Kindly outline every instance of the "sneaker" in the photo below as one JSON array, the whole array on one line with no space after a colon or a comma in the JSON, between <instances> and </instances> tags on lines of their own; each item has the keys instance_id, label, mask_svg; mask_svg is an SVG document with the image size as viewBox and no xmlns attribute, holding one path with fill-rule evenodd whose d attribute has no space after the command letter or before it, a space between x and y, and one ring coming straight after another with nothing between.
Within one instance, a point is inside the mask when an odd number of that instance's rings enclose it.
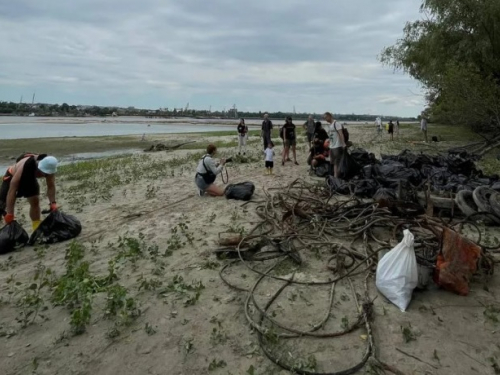
<instances>
[{"instance_id":1,"label":"sneaker","mask_svg":"<svg viewBox=\"0 0 500 375\"><path fill-rule=\"evenodd\" d=\"M282 166L286 165L285 164L285 163L286 162L282 161Z\"/></svg>"},{"instance_id":2,"label":"sneaker","mask_svg":"<svg viewBox=\"0 0 500 375\"><path fill-rule=\"evenodd\" d=\"M246 155L246 152L244 152L243 155Z\"/></svg>"},{"instance_id":3,"label":"sneaker","mask_svg":"<svg viewBox=\"0 0 500 375\"><path fill-rule=\"evenodd\" d=\"M241 155L241 152L239 152L238 155Z\"/></svg>"},{"instance_id":4,"label":"sneaker","mask_svg":"<svg viewBox=\"0 0 500 375\"><path fill-rule=\"evenodd\" d=\"M199 196L201 197L205 195L204 191L200 190L199 191Z\"/></svg>"},{"instance_id":5,"label":"sneaker","mask_svg":"<svg viewBox=\"0 0 500 375\"><path fill-rule=\"evenodd\" d=\"M295 165L299 165L299 164L296 160L294 163Z\"/></svg>"}]
</instances>

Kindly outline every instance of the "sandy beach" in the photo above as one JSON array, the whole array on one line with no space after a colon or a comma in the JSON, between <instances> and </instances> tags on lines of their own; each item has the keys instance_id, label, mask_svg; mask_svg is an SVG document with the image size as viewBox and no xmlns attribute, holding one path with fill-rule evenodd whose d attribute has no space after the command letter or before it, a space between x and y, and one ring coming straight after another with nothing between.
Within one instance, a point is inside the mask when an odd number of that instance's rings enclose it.
<instances>
[{"instance_id":1,"label":"sandy beach","mask_svg":"<svg viewBox=\"0 0 500 375\"><path fill-rule=\"evenodd\" d=\"M117 279L140 312L124 325L116 325L121 317L109 318L106 312L110 296L100 292L92 298L92 316L84 334L71 334L69 309L50 303L51 290L47 287L39 291L43 307L35 321L23 327L23 314L27 308L22 299L38 271L50 269L57 277L66 274L70 243L23 249L0 257L0 373L7 375L22 374L256 374L289 374L267 359L259 349L256 336L248 325L242 308L247 294L228 288L219 277L218 272L226 262L213 256L221 232L245 233L259 220L254 203L246 204L221 198L198 197L193 180L197 161L208 143L217 143L220 157L237 156L236 134L192 134L188 135L159 135L142 142L132 137L122 137L57 141L34 140L13 144L0 142L3 155L16 155L16 150L27 148L55 150L62 155L70 150L109 150L112 144L125 148L140 148L158 142L197 141L176 151L141 154L73 163L62 167L57 178L57 200L62 210L79 218L84 230L76 242L84 248L84 257L92 274L103 276L113 267ZM500 278L496 275L486 284L474 282L470 296L462 297L436 289L414 294L411 308L405 314L379 296L374 302L374 330L380 358L407 374L494 374L492 363L499 358L498 316ZM308 176L307 147L301 134L297 154L299 166L288 163L282 167L278 161L273 177L265 174L259 133L251 133L247 155L227 167L230 183L251 181L257 186L253 201L262 201L266 195L284 189L295 179L321 184L323 180ZM386 133L378 140L373 126L350 126L349 130L355 147L362 147L376 154L395 154L404 149L433 153L470 142L475 136L466 130L449 127L430 128L428 136L439 135L443 141L432 144L422 144L418 125L404 125L396 142L390 142ZM362 357L366 338L355 332L336 340L321 341L321 345L306 339L300 339L287 355L308 359L314 353L317 372L347 368ZM280 302L276 314L290 321L302 321L304 326L319 319L327 304L328 289L320 290L303 286L304 299L286 295ZM348 285L340 285L337 294L341 296L334 309L338 328L354 302L347 299ZM256 277L239 264L226 275L244 288L250 286ZM27 203L21 199L17 204L17 218L26 228L30 228ZM480 164L488 174L499 170L499 163L492 155ZM264 298L282 285L278 282L265 286L260 297ZM118 255L133 247L141 250L135 255L118 261ZM415 338L405 343L401 327L410 326ZM318 261L308 249L303 249L308 265ZM481 227L492 237L498 234L497 227ZM393 349L399 348L422 360L420 362ZM160 293L167 285L175 289L173 293ZM377 295L372 279L370 288L373 298ZM368 366L359 373L374 374ZM277 144L276 155L282 150Z\"/></svg>"}]
</instances>

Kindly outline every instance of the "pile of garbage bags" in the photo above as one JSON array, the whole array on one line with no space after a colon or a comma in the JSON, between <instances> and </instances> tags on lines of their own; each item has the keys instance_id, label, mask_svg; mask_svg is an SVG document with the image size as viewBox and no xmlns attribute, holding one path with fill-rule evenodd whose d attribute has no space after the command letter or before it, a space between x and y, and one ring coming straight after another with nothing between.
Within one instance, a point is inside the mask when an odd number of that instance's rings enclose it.
<instances>
[{"instance_id":1,"label":"pile of garbage bags","mask_svg":"<svg viewBox=\"0 0 500 375\"><path fill-rule=\"evenodd\" d=\"M27 245L46 244L50 244L65 241L76 237L81 233L82 227L80 221L73 216L64 213L60 211L53 211L46 217L30 237L20 224L16 220L0 229L0 254L5 254Z\"/></svg>"},{"instance_id":2,"label":"pile of garbage bags","mask_svg":"<svg viewBox=\"0 0 500 375\"><path fill-rule=\"evenodd\" d=\"M384 188L395 193L401 180L415 188L422 190L427 189L427 181L429 181L431 192L437 193L467 191L474 191L477 187L486 186L500 192L500 179L498 175L486 176L476 167L475 162L479 158L464 151L448 151L448 154L442 154L434 156L421 153L415 153L405 150L398 155L382 155L381 160L376 159L374 155L363 149L355 149L345 157L352 159L344 163L357 173L348 180L348 182L332 178L327 178L327 183L331 190L341 194L351 193L360 197L372 198L380 188ZM352 175L342 170L342 163L339 167L342 175Z\"/></svg>"}]
</instances>

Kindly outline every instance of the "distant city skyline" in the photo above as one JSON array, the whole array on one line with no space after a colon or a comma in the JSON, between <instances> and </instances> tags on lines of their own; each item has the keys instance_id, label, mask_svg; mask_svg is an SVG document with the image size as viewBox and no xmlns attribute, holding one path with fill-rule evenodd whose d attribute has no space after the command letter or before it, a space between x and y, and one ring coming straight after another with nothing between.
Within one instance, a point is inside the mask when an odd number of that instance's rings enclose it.
<instances>
[{"instance_id":1,"label":"distant city skyline","mask_svg":"<svg viewBox=\"0 0 500 375\"><path fill-rule=\"evenodd\" d=\"M100 105L90 105L70 103L65 102L61 103L27 102L19 100L19 104L27 105L30 108L34 108L39 109L42 105L47 106L51 106L55 105L62 106L64 103L71 107L77 107L78 109L99 107L97 108L106 108L111 111L115 109L124 110L131 109L129 110L146 111L151 112L151 114L159 111L164 112L168 111L169 113L176 111L180 114L186 111L191 111L211 113L234 113L234 111L241 113L261 113L262 115L266 113L278 113L295 114L303 116L312 115L320 116L325 112L305 112L297 111L294 106L291 111L282 111L264 110L250 111L242 110L237 107L225 107L220 109L209 106L209 108L193 108L188 105L184 107L170 107L150 108L131 106L124 107L113 105L106 106ZM411 116L403 116L391 114L356 113L332 112L336 115L347 116L375 116L388 117L415 118L419 115ZM0 100L0 115L2 104L7 101ZM16 104L16 102L10 101L6 102Z\"/></svg>"},{"instance_id":2,"label":"distant city skyline","mask_svg":"<svg viewBox=\"0 0 500 375\"><path fill-rule=\"evenodd\" d=\"M354 0L340 2L279 0L273 1L234 2L194 0L174 3L157 0L109 0L105 2L49 0L42 2L20 0L0 3L0 100L17 102L22 94L27 102L35 90L40 102L145 108L184 107L188 101L193 108L227 108L236 103L241 111L265 110L288 112L294 105L299 112L386 113L403 116L416 116L424 109L425 101L418 83L403 74L382 66L376 58L383 48L394 43L401 35L405 22L419 18L420 0L381 0L377 2Z\"/></svg>"}]
</instances>

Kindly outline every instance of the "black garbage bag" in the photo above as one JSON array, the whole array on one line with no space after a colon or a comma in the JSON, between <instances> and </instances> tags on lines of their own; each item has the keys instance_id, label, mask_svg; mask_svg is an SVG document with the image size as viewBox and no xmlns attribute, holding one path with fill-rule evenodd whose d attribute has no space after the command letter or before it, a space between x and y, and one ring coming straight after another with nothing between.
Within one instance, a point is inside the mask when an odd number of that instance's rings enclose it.
<instances>
[{"instance_id":1,"label":"black garbage bag","mask_svg":"<svg viewBox=\"0 0 500 375\"><path fill-rule=\"evenodd\" d=\"M321 164L315 169L315 175L318 177L326 177L330 172L330 164L326 162Z\"/></svg>"},{"instance_id":2,"label":"black garbage bag","mask_svg":"<svg viewBox=\"0 0 500 375\"><path fill-rule=\"evenodd\" d=\"M419 171L415 169L406 167L400 162L390 161L386 161L385 160L386 164L378 165L373 166L373 173L379 181L384 180L391 181L404 180L409 181L412 185L417 186L421 183L422 177Z\"/></svg>"},{"instance_id":3,"label":"black garbage bag","mask_svg":"<svg viewBox=\"0 0 500 375\"><path fill-rule=\"evenodd\" d=\"M351 155L345 150L338 165L338 174L341 179L349 180L360 172L361 167Z\"/></svg>"},{"instance_id":4,"label":"black garbage bag","mask_svg":"<svg viewBox=\"0 0 500 375\"><path fill-rule=\"evenodd\" d=\"M29 240L29 245L34 245L35 243L48 244L60 242L75 238L81 233L82 227L80 221L73 216L64 213L58 210L50 213L41 223L36 231L34 231Z\"/></svg>"},{"instance_id":5,"label":"black garbage bag","mask_svg":"<svg viewBox=\"0 0 500 375\"><path fill-rule=\"evenodd\" d=\"M225 188L225 195L227 199L243 200L246 201L250 200L255 190L255 185L251 182L242 182L244 183L230 184Z\"/></svg>"},{"instance_id":6,"label":"black garbage bag","mask_svg":"<svg viewBox=\"0 0 500 375\"><path fill-rule=\"evenodd\" d=\"M331 193L335 193L344 195L350 193L349 184L345 181L343 180L330 175L326 179L326 184L329 189Z\"/></svg>"},{"instance_id":7,"label":"black garbage bag","mask_svg":"<svg viewBox=\"0 0 500 375\"><path fill-rule=\"evenodd\" d=\"M371 179L372 177L372 172L373 166L371 165L365 165L362 169L362 175L363 175L365 179Z\"/></svg>"},{"instance_id":8,"label":"black garbage bag","mask_svg":"<svg viewBox=\"0 0 500 375\"><path fill-rule=\"evenodd\" d=\"M369 153L365 150L361 148L357 148L351 151L351 153L352 158L354 158L359 165L364 166L369 164L373 164L377 163L377 159L376 159L374 154L373 153Z\"/></svg>"},{"instance_id":9,"label":"black garbage bag","mask_svg":"<svg viewBox=\"0 0 500 375\"><path fill-rule=\"evenodd\" d=\"M392 205L397 199L396 193L394 190L386 188L380 187L373 196L373 199L377 202L378 202L380 207L388 207Z\"/></svg>"},{"instance_id":10,"label":"black garbage bag","mask_svg":"<svg viewBox=\"0 0 500 375\"><path fill-rule=\"evenodd\" d=\"M0 231L0 254L4 254L13 251L17 248L24 246L28 243L29 237L27 233L17 221L13 221L13 222L3 227Z\"/></svg>"},{"instance_id":11,"label":"black garbage bag","mask_svg":"<svg viewBox=\"0 0 500 375\"><path fill-rule=\"evenodd\" d=\"M352 184L354 184L354 194L359 197L366 198L371 198L375 193L379 187L378 183L374 180L370 179L364 179L360 180L356 180L352 181Z\"/></svg>"}]
</instances>

